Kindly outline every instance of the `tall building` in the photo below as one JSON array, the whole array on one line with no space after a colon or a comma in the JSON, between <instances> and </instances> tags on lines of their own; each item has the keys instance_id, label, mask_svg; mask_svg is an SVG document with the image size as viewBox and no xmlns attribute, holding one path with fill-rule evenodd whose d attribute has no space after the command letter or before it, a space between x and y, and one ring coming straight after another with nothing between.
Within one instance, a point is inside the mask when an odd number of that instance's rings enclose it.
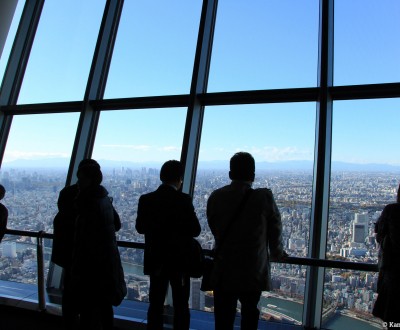
<instances>
[{"instance_id":1,"label":"tall building","mask_svg":"<svg viewBox=\"0 0 400 330\"><path fill-rule=\"evenodd\" d=\"M205 297L204 293L200 289L201 283L201 279L191 279L190 290L190 292L189 307L196 310L204 310L205 302Z\"/></svg>"},{"instance_id":2,"label":"tall building","mask_svg":"<svg viewBox=\"0 0 400 330\"><path fill-rule=\"evenodd\" d=\"M366 227L365 223L360 223L354 222L353 225L353 231L352 238L352 242L357 243L364 243L366 237L365 228Z\"/></svg>"},{"instance_id":3,"label":"tall building","mask_svg":"<svg viewBox=\"0 0 400 330\"><path fill-rule=\"evenodd\" d=\"M3 245L2 250L2 256L4 257L11 258L15 258L17 257L16 248L16 242L5 242L1 245Z\"/></svg>"},{"instance_id":4,"label":"tall building","mask_svg":"<svg viewBox=\"0 0 400 330\"><path fill-rule=\"evenodd\" d=\"M355 213L355 218L354 222L358 224L364 224L364 227L365 237L367 237L369 233L369 217L368 213Z\"/></svg>"}]
</instances>

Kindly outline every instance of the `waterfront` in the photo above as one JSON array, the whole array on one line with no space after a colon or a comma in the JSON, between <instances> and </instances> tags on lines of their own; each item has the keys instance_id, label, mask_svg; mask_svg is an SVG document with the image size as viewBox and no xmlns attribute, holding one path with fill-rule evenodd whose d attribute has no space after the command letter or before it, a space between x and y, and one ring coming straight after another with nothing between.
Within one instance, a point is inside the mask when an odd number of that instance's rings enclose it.
<instances>
[{"instance_id":1,"label":"waterfront","mask_svg":"<svg viewBox=\"0 0 400 330\"><path fill-rule=\"evenodd\" d=\"M266 308L278 314L283 314L299 322L302 322L303 305L299 303L292 301L271 296L265 297L265 292L260 300L260 304L261 308Z\"/></svg>"},{"instance_id":2,"label":"waterfront","mask_svg":"<svg viewBox=\"0 0 400 330\"><path fill-rule=\"evenodd\" d=\"M341 313L334 313L327 321L323 323L322 327L323 329L340 330L344 329L361 330L374 330L382 328L375 324L348 316ZM265 307L282 314L289 316L289 317L301 322L302 320L303 304L292 301L270 296L268 298L264 297L261 298L261 307Z\"/></svg>"},{"instance_id":3,"label":"waterfront","mask_svg":"<svg viewBox=\"0 0 400 330\"><path fill-rule=\"evenodd\" d=\"M333 329L331 330L340 329L363 330L373 330L382 329L382 327L372 323L365 321L353 318L339 313L336 313L326 321L323 325L323 329Z\"/></svg>"},{"instance_id":4,"label":"waterfront","mask_svg":"<svg viewBox=\"0 0 400 330\"><path fill-rule=\"evenodd\" d=\"M303 304L290 300L280 298L273 296L268 296L264 293L260 301L260 306L263 310L265 308L277 314L274 315L285 315L287 320L289 319L293 319L297 321L301 324L303 311ZM323 325L323 329L340 330L344 329L361 330L375 330L381 328L376 325L369 322L358 319L339 313L334 313ZM124 268L126 273L129 274L143 275L143 266L129 263L124 263Z\"/></svg>"}]
</instances>

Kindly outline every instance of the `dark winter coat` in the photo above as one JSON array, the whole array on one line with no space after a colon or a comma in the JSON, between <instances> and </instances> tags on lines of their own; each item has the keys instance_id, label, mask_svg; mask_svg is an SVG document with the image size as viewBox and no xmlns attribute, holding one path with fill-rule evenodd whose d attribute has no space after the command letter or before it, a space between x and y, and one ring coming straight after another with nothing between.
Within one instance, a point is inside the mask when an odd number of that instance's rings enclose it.
<instances>
[{"instance_id":1,"label":"dark winter coat","mask_svg":"<svg viewBox=\"0 0 400 330\"><path fill-rule=\"evenodd\" d=\"M78 215L76 220L71 273L73 290L77 298L82 302L93 299L102 299L111 303L114 295L120 262L119 252L116 242L114 216L114 210L106 189L102 186L98 185L79 193L76 202Z\"/></svg>"},{"instance_id":2,"label":"dark winter coat","mask_svg":"<svg viewBox=\"0 0 400 330\"><path fill-rule=\"evenodd\" d=\"M56 264L66 269L70 269L72 262L72 256L75 232L75 222L78 215L76 200L78 195L79 189L78 184L74 184L61 189L57 203L58 207L58 212L55 217L53 223L53 231L54 235L51 260ZM115 230L118 231L121 227L120 217L119 216L115 209L113 209Z\"/></svg>"},{"instance_id":3,"label":"dark winter coat","mask_svg":"<svg viewBox=\"0 0 400 330\"><path fill-rule=\"evenodd\" d=\"M156 191L141 196L139 200L136 223L136 230L141 234L145 234L144 270L144 274L150 275L160 271L165 267L184 272L186 271L184 263L181 261L186 259L186 255L190 246L192 237L196 237L200 234L201 228L192 203L190 196L177 190L173 187L162 183Z\"/></svg>"}]
</instances>

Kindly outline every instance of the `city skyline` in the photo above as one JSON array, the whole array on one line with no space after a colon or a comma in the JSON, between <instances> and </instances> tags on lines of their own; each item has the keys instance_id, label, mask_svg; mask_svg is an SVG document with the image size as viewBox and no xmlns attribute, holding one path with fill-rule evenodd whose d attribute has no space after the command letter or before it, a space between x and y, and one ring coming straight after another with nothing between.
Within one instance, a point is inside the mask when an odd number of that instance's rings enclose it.
<instances>
[{"instance_id":1,"label":"city skyline","mask_svg":"<svg viewBox=\"0 0 400 330\"><path fill-rule=\"evenodd\" d=\"M64 170L65 172L69 165L70 157L53 157L51 158L40 158L36 159L20 158L7 162L3 162L3 170L16 169L23 169ZM371 173L375 172L400 173L400 165L396 165L377 163L361 163L339 162L332 161L331 172L343 171L346 172L360 172ZM266 172L283 171L303 171L312 173L313 161L280 161L272 162L256 160L256 171ZM97 159L96 160L106 172L113 169L128 168L136 169L149 168L159 170L164 162L171 159L160 161L147 161L140 162L119 160ZM198 166L198 170L202 171L204 170L229 171L229 159L221 160L199 161Z\"/></svg>"},{"instance_id":2,"label":"city skyline","mask_svg":"<svg viewBox=\"0 0 400 330\"><path fill-rule=\"evenodd\" d=\"M400 174L343 172L332 178L326 258L376 264L378 252L371 229L384 205L394 200L395 196L394 182L398 183ZM9 228L20 230L52 232L52 223L57 209L56 202L59 190L64 186L61 172L41 171L11 168L0 173L2 182L8 187L4 202L9 208L10 215ZM272 176L265 172L256 177L254 188L267 186L271 188L281 214L283 229L283 240L286 251L293 257L306 257L309 243L312 190L312 176L307 172L275 172ZM362 327L368 325L372 329L377 322L370 314L376 296L377 274L339 269L327 269L325 280L323 322L332 322L339 319L346 323L352 320ZM159 170L152 168L138 168L120 167L111 171L104 171L104 179L103 183L113 198L113 204L121 217L122 227L118 234L118 240L130 242L144 242L143 235L138 234L134 229L138 200L142 194L156 189L159 184ZM265 296L273 295L263 302L263 315L281 318L286 322L301 323L307 266L283 264L273 264L272 269L273 290ZM35 246L30 238L20 238L11 235L2 244L2 265L0 275L3 280L20 281L34 284L36 279L35 250L29 247ZM202 232L198 238L204 248L211 249L213 241L206 219L206 208L207 196L215 189L229 182L226 171L210 171L201 171L196 180L193 202L202 227ZM139 249L123 249L121 251L121 257L124 263L129 291L127 299L147 301L148 293L148 280L142 273L143 251ZM361 222L369 227L354 235L354 223ZM212 311L212 300L200 306L202 310ZM288 309L286 302L297 303ZM358 316L351 318L351 314L366 318L363 322ZM26 247L18 252L17 245ZM49 266L47 257L46 272ZM45 246L51 246L49 241Z\"/></svg>"}]
</instances>

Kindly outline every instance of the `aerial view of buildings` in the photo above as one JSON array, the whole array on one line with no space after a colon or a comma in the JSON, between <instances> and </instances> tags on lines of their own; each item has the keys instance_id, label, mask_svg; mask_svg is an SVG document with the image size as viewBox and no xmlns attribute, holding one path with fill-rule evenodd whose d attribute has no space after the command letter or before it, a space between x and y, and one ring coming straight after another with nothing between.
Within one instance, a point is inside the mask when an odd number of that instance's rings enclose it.
<instances>
[{"instance_id":1,"label":"aerial view of buildings","mask_svg":"<svg viewBox=\"0 0 400 330\"><path fill-rule=\"evenodd\" d=\"M393 202L400 177L400 173L369 172L350 172L332 172L330 187L330 200L326 258L376 264L378 248L374 235L374 224L386 204ZM53 219L57 211L58 192L65 186L66 172L61 170L9 168L0 171L0 182L8 189L4 203L9 209L9 229L52 233ZM307 257L312 195L312 173L305 171L262 171L257 174L253 187L267 187L272 190L281 213L285 248L291 257ZM378 327L381 323L372 317L371 312L376 299L377 273L340 269L325 269L322 318L324 322L345 318L357 321L363 329ZM154 190L160 184L158 168L103 168L105 186L113 199L113 203L122 220L122 227L117 236L120 241L143 242L143 236L135 232L135 224L137 205L140 195ZM262 318L301 324L307 270L307 266L272 263L272 291L264 293L261 303ZM7 235L0 247L0 280L35 284L37 280L35 238ZM213 237L207 224L206 207L209 194L215 189L229 183L227 171L199 169L197 174L193 202L203 230L198 238L204 249L213 249ZM128 299L147 301L149 281L142 273L143 249L120 248L128 286ZM200 292L200 279L192 279L190 308L208 311L213 311L212 292ZM46 274L50 268L51 240L45 240Z\"/></svg>"}]
</instances>

